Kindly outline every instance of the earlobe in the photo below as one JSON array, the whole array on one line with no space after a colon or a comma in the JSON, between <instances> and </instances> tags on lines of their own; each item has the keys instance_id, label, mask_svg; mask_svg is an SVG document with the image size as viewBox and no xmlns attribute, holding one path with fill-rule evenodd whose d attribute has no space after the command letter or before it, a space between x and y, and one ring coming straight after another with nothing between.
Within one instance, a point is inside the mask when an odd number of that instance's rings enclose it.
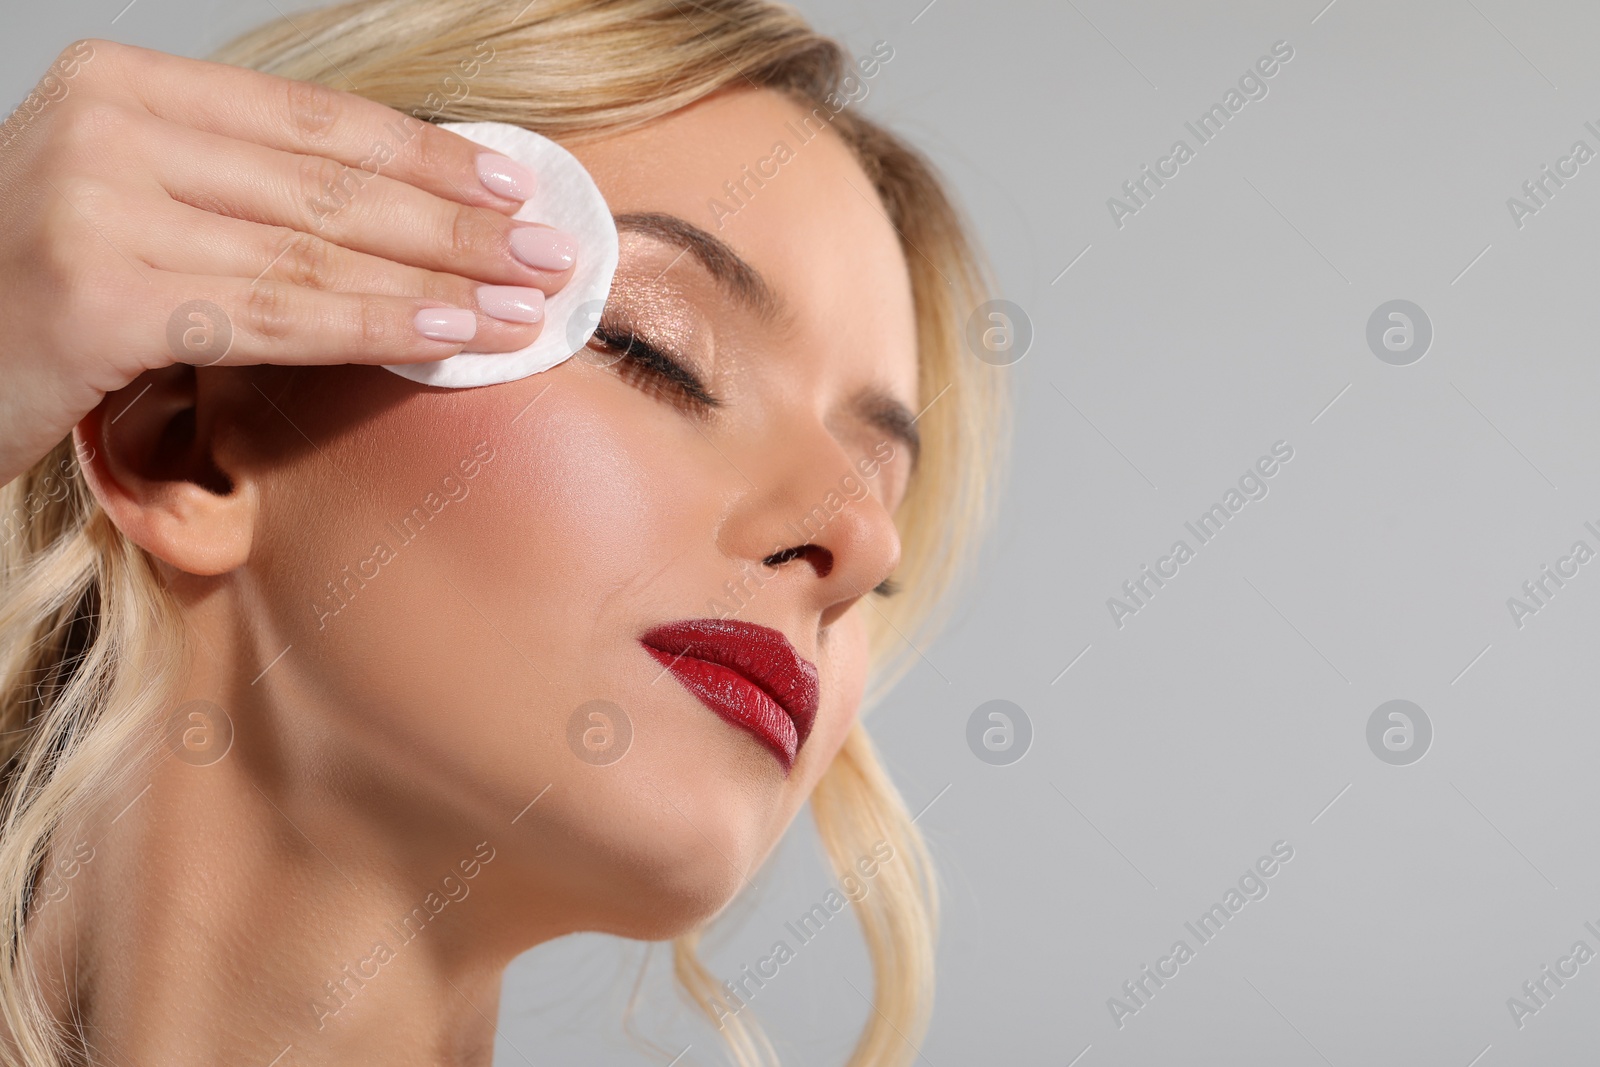
<instances>
[{"instance_id":1,"label":"earlobe","mask_svg":"<svg viewBox=\"0 0 1600 1067\"><path fill-rule=\"evenodd\" d=\"M137 545L180 571L197 575L220 575L241 566L249 557L257 500L255 482L221 456L216 435L218 391L202 388L194 367L179 365L146 372L123 389L111 394L75 427L74 438L87 484L112 522Z\"/></svg>"}]
</instances>

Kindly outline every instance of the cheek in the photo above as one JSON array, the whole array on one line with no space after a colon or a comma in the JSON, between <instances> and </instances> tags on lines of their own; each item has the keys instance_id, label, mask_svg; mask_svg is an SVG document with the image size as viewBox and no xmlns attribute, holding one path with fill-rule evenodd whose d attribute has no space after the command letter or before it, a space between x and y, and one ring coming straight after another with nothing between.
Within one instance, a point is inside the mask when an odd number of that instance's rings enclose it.
<instances>
[{"instance_id":1,"label":"cheek","mask_svg":"<svg viewBox=\"0 0 1600 1067\"><path fill-rule=\"evenodd\" d=\"M552 776L572 770L566 730L570 712L591 699L620 700L619 686L648 666L633 640L643 605L637 593L706 522L688 509L704 497L674 467L658 426L641 425L627 394L585 381L558 382L522 417L512 421L546 382L528 387L418 395L365 422L358 431L285 472L264 503L263 553L253 563L277 633L263 663L288 644L295 649L273 672L301 693L342 733L326 739L377 774L497 807L524 794L531 776ZM465 488L450 498L445 478Z\"/></svg>"},{"instance_id":2,"label":"cheek","mask_svg":"<svg viewBox=\"0 0 1600 1067\"><path fill-rule=\"evenodd\" d=\"M573 633L572 627L607 625L606 617L595 609L649 572L649 562L682 536L685 492L675 492L682 484L659 443L598 405L570 395L546 398L550 406L533 425L518 425L524 432L508 437L495 466L482 477L482 512L452 534L452 546L466 559L492 564L511 590L536 594L538 606L566 608L550 636ZM531 599L522 601L529 625L543 613Z\"/></svg>"}]
</instances>

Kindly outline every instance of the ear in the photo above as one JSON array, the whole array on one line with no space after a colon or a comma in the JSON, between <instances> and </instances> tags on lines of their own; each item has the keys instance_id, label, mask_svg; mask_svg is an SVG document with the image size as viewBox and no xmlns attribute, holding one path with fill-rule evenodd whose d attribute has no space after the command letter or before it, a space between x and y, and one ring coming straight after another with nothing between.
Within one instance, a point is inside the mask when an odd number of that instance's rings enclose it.
<instances>
[{"instance_id":1,"label":"ear","mask_svg":"<svg viewBox=\"0 0 1600 1067\"><path fill-rule=\"evenodd\" d=\"M144 373L123 389L110 394L74 429L78 454L90 457L84 471L87 484L113 523L136 544L183 573L219 576L242 565L249 556L256 518L257 487L243 465L235 463L217 432L225 424L230 390L238 384L225 375L199 374L193 366L181 364Z\"/></svg>"}]
</instances>

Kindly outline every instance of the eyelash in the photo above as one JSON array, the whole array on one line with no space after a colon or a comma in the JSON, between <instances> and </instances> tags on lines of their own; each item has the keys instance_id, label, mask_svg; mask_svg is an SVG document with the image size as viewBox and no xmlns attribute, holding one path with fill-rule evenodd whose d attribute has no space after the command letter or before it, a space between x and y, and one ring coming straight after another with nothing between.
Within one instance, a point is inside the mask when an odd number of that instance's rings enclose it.
<instances>
[{"instance_id":1,"label":"eyelash","mask_svg":"<svg viewBox=\"0 0 1600 1067\"><path fill-rule=\"evenodd\" d=\"M888 597L896 595L900 590L900 585L891 578L886 578L877 586L871 591L875 594L884 597Z\"/></svg>"},{"instance_id":2,"label":"eyelash","mask_svg":"<svg viewBox=\"0 0 1600 1067\"><path fill-rule=\"evenodd\" d=\"M619 373L633 384L652 395L661 396L683 409L698 413L721 406L721 401L709 393L699 377L676 358L628 330L626 338L614 327L603 323L595 329L593 340L601 350L619 355L626 365L619 366Z\"/></svg>"}]
</instances>

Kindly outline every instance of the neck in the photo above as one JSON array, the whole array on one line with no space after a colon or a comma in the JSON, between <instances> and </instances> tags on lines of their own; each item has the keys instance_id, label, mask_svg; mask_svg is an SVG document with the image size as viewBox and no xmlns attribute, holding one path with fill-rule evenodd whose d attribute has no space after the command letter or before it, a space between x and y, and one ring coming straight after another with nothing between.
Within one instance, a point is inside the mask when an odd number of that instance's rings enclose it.
<instances>
[{"instance_id":1,"label":"neck","mask_svg":"<svg viewBox=\"0 0 1600 1067\"><path fill-rule=\"evenodd\" d=\"M452 849L433 826L397 847L392 826L372 826L370 797L345 805L298 776L250 765L239 737L228 756L203 767L167 754L146 774L134 775L90 817L58 836L45 869L55 875L29 927L28 942L44 973L58 1021L76 1020L93 1060L166 1065L233 1063L303 1067L361 1062L414 1065L490 1064L502 970L522 944L508 945L504 921L512 879L496 867L494 842L457 840Z\"/></svg>"}]
</instances>

